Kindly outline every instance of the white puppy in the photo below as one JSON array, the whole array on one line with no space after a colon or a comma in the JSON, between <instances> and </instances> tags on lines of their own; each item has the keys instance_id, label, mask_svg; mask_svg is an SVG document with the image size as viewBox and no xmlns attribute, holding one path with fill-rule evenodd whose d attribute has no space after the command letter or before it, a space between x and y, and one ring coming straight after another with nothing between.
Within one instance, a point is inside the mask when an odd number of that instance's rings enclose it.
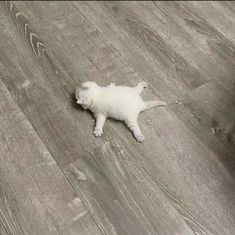
<instances>
[{"instance_id":1,"label":"white puppy","mask_svg":"<svg viewBox=\"0 0 235 235\"><path fill-rule=\"evenodd\" d=\"M103 127L107 117L113 118L117 120L124 121L131 131L138 142L144 142L144 136L140 129L137 121L139 113L143 111L151 108L155 106L164 106L167 104L165 102L156 100L152 101L143 101L140 95L143 89L147 87L147 83L143 82L134 87L120 86L115 86L113 83L106 87L102 87L93 82L88 81L81 84L81 86L77 87L75 94L77 101L84 109L88 109L93 112L96 119L95 127L93 132L96 137L103 135Z\"/></svg>"}]
</instances>

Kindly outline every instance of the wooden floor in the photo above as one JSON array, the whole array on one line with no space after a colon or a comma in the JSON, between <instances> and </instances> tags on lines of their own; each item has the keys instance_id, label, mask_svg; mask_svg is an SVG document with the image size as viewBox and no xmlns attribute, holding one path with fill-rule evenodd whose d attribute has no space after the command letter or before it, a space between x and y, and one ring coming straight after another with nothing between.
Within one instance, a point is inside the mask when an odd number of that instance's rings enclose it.
<instances>
[{"instance_id":1,"label":"wooden floor","mask_svg":"<svg viewBox=\"0 0 235 235\"><path fill-rule=\"evenodd\" d=\"M194 234L207 235L235 235L235 2L174 2L26 2L0 2L0 210L0 234L9 234L49 235L53 234L76 235L188 235ZM146 81L150 86L144 93L144 99L160 98L169 103L181 98L183 103L166 108L156 108L140 115L140 126L147 140L142 144L138 144L123 124L111 120L106 123L103 137L96 139L92 134L94 121L91 115L76 106L74 96L74 89L80 82L91 80L103 85L113 82L117 84L134 85L141 81Z\"/></svg>"}]
</instances>

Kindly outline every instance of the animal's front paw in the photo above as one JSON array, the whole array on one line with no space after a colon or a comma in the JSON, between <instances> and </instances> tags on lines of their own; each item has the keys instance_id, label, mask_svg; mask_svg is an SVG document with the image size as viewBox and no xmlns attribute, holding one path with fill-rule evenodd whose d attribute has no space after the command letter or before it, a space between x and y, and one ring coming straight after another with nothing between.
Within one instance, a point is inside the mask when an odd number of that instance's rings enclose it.
<instances>
[{"instance_id":1,"label":"animal's front paw","mask_svg":"<svg viewBox=\"0 0 235 235\"><path fill-rule=\"evenodd\" d=\"M93 133L95 136L95 137L99 137L103 134L103 130L101 129L95 129Z\"/></svg>"},{"instance_id":2,"label":"animal's front paw","mask_svg":"<svg viewBox=\"0 0 235 235\"><path fill-rule=\"evenodd\" d=\"M144 142L145 138L144 135L140 134L139 135L135 135L135 137L137 141L137 142L141 143Z\"/></svg>"}]
</instances>

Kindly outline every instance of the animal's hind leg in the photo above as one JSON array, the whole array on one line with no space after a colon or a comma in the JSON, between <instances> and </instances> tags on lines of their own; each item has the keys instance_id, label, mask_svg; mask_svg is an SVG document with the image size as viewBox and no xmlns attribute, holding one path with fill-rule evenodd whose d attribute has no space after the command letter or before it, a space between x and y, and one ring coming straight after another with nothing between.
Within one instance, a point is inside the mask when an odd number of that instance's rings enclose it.
<instances>
[{"instance_id":1,"label":"animal's hind leg","mask_svg":"<svg viewBox=\"0 0 235 235\"><path fill-rule=\"evenodd\" d=\"M147 87L148 87L148 84L146 82L142 82L140 83L136 86L135 87L136 91L137 89L138 94L141 94L143 90Z\"/></svg>"},{"instance_id":2,"label":"animal's hind leg","mask_svg":"<svg viewBox=\"0 0 235 235\"><path fill-rule=\"evenodd\" d=\"M129 119L125 121L125 122L128 127L132 132L135 138L138 142L143 142L145 138L140 129L137 121L137 117L136 119L131 118L133 119Z\"/></svg>"}]
</instances>

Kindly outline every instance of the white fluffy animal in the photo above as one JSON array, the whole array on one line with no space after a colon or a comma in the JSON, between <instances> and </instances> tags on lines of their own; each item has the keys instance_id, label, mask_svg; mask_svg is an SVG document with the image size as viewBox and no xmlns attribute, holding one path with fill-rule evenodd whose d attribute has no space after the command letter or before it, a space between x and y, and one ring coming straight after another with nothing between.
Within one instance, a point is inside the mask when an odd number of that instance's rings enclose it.
<instances>
[{"instance_id":1,"label":"white fluffy animal","mask_svg":"<svg viewBox=\"0 0 235 235\"><path fill-rule=\"evenodd\" d=\"M134 87L120 86L116 86L115 84L111 84L106 87L101 87L94 82L88 81L83 83L78 87L76 89L75 95L77 100L77 104L81 105L84 109L88 109L93 112L96 122L93 133L97 137L103 135L103 128L106 118L113 118L117 120L124 121L131 131L138 142L143 142L145 138L140 129L137 121L139 113L146 110L156 106L164 106L167 104L165 102L157 100L151 101L144 101L140 95L143 89L147 87L147 83L143 82Z\"/></svg>"}]
</instances>

